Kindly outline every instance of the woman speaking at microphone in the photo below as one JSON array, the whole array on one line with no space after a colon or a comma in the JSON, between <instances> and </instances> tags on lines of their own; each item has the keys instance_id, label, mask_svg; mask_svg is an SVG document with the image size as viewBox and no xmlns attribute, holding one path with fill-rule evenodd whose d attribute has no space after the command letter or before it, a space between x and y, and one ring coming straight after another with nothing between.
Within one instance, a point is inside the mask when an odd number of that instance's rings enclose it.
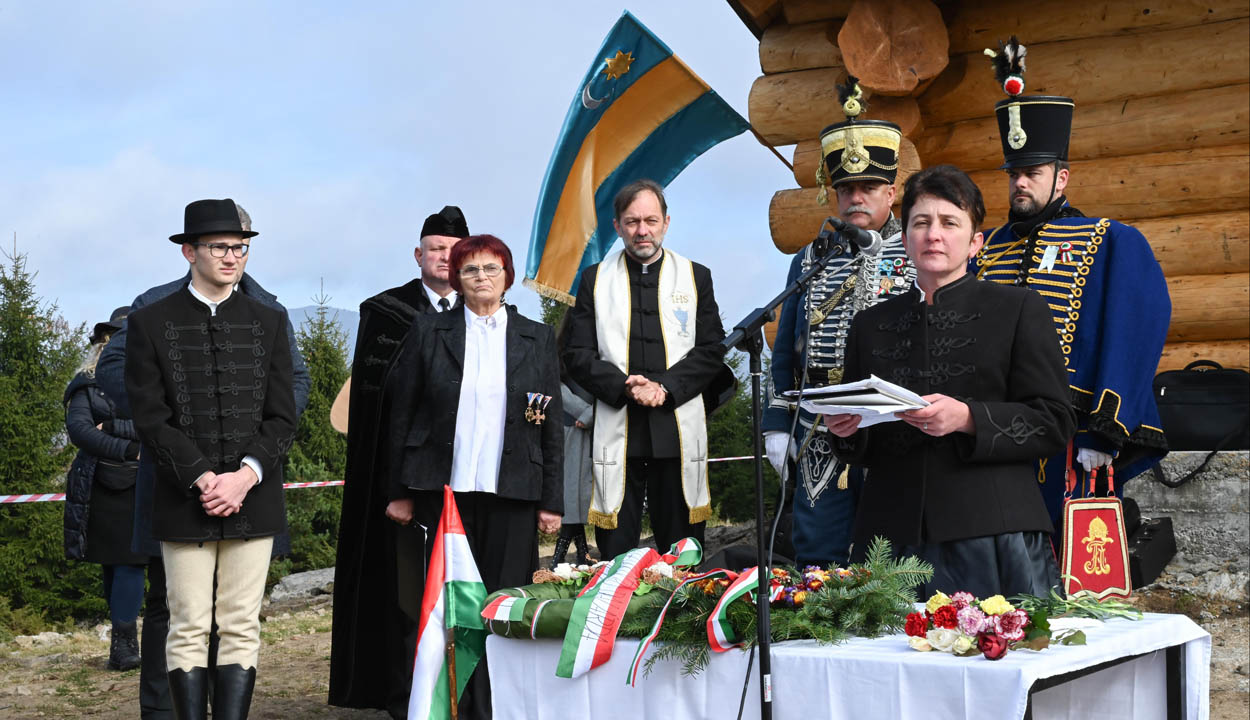
<instances>
[{"instance_id":1,"label":"woman speaking at microphone","mask_svg":"<svg viewBox=\"0 0 1250 720\"><path fill-rule=\"evenodd\" d=\"M434 534L442 511L443 485L451 486L478 569L488 593L501 588L528 584L538 566L538 532L558 532L563 510L562 460L563 436L560 378L554 333L550 327L526 318L502 301L515 276L511 251L500 239L482 234L457 242L450 254L450 283L464 301L462 309L418 316L402 347L386 393L394 436L389 440L393 451L387 517L400 524L418 523ZM484 662L479 664L459 706L461 717L490 717L489 687ZM427 553L434 542L427 536Z\"/></svg>"}]
</instances>

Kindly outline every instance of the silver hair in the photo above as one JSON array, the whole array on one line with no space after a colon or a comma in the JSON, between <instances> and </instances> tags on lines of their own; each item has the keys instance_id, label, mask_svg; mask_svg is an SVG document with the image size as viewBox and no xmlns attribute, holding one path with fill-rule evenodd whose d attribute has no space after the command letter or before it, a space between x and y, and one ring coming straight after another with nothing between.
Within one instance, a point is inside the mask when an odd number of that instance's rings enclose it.
<instances>
[{"instance_id":1,"label":"silver hair","mask_svg":"<svg viewBox=\"0 0 1250 720\"><path fill-rule=\"evenodd\" d=\"M235 205L238 215L241 227L242 230L251 232L252 224L251 218L247 211L240 205L236 201Z\"/></svg>"}]
</instances>

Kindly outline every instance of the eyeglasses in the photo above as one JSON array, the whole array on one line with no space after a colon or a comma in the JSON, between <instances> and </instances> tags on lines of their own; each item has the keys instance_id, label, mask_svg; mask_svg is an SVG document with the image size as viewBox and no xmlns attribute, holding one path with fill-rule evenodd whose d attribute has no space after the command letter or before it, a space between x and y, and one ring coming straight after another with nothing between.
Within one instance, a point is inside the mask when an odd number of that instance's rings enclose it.
<instances>
[{"instance_id":1,"label":"eyeglasses","mask_svg":"<svg viewBox=\"0 0 1250 720\"><path fill-rule=\"evenodd\" d=\"M224 258L229 251L237 258L242 258L247 255L250 246L247 244L231 245L215 243L202 243L196 242L192 244L196 247L206 247L209 251L210 255L215 258Z\"/></svg>"},{"instance_id":2,"label":"eyeglasses","mask_svg":"<svg viewBox=\"0 0 1250 720\"><path fill-rule=\"evenodd\" d=\"M481 274L491 278L496 277L503 271L503 267L497 264L488 264L481 267L474 265L468 265L461 268L459 273L461 277L475 277Z\"/></svg>"}]
</instances>

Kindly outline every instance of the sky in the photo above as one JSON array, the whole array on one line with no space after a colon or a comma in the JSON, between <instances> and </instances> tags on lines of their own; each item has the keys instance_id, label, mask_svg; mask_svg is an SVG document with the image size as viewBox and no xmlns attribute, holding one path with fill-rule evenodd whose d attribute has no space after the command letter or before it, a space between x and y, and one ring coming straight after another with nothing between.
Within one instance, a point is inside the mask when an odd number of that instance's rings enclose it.
<instances>
[{"instance_id":1,"label":"sky","mask_svg":"<svg viewBox=\"0 0 1250 720\"><path fill-rule=\"evenodd\" d=\"M308 305L323 291L333 307L354 309L367 297L419 274L412 253L423 219L447 203L461 206L472 232L496 234L512 247L519 278L507 297L527 316L538 318L538 295L520 285L538 191L567 109L603 38L625 8L630 10L746 118L750 85L759 74L758 43L724 0L633 0L627 5L596 1L372 2L17 2L0 0L0 204L0 250L25 254L39 293L73 324L97 322L144 290L186 274L186 262L168 236L182 231L183 207L194 199L232 197L248 210L258 232L247 271L290 308ZM707 151L670 184L667 193L672 220L666 244L710 268L726 329L781 290L789 258L774 248L768 231L768 205L774 191L795 185L789 170L748 132Z\"/></svg>"}]
</instances>

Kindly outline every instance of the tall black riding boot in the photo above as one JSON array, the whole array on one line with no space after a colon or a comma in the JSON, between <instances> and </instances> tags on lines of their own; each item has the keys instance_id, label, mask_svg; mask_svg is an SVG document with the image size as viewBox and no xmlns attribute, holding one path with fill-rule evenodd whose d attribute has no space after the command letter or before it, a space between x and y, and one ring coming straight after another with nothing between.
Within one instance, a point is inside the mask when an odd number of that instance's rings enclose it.
<instances>
[{"instance_id":1,"label":"tall black riding boot","mask_svg":"<svg viewBox=\"0 0 1250 720\"><path fill-rule=\"evenodd\" d=\"M595 562L590 555L587 539L584 530L575 535L573 539L576 555L576 564L581 565L590 565Z\"/></svg>"},{"instance_id":2,"label":"tall black riding boot","mask_svg":"<svg viewBox=\"0 0 1250 720\"><path fill-rule=\"evenodd\" d=\"M110 651L107 667L111 670L125 671L138 667L141 661L139 651L136 622L132 621L128 623L116 623L112 624Z\"/></svg>"},{"instance_id":3,"label":"tall black riding boot","mask_svg":"<svg viewBox=\"0 0 1250 720\"><path fill-rule=\"evenodd\" d=\"M215 674L212 706L214 720L246 720L248 716L255 683L256 671L254 667L244 669L239 663L215 667Z\"/></svg>"},{"instance_id":4,"label":"tall black riding boot","mask_svg":"<svg viewBox=\"0 0 1250 720\"><path fill-rule=\"evenodd\" d=\"M561 535L557 539L550 566L553 571L560 563L564 562L570 542L570 538Z\"/></svg>"},{"instance_id":5,"label":"tall black riding boot","mask_svg":"<svg viewBox=\"0 0 1250 720\"><path fill-rule=\"evenodd\" d=\"M197 667L187 671L179 669L169 669L168 674L169 688L176 720L207 720L207 668Z\"/></svg>"}]
</instances>

